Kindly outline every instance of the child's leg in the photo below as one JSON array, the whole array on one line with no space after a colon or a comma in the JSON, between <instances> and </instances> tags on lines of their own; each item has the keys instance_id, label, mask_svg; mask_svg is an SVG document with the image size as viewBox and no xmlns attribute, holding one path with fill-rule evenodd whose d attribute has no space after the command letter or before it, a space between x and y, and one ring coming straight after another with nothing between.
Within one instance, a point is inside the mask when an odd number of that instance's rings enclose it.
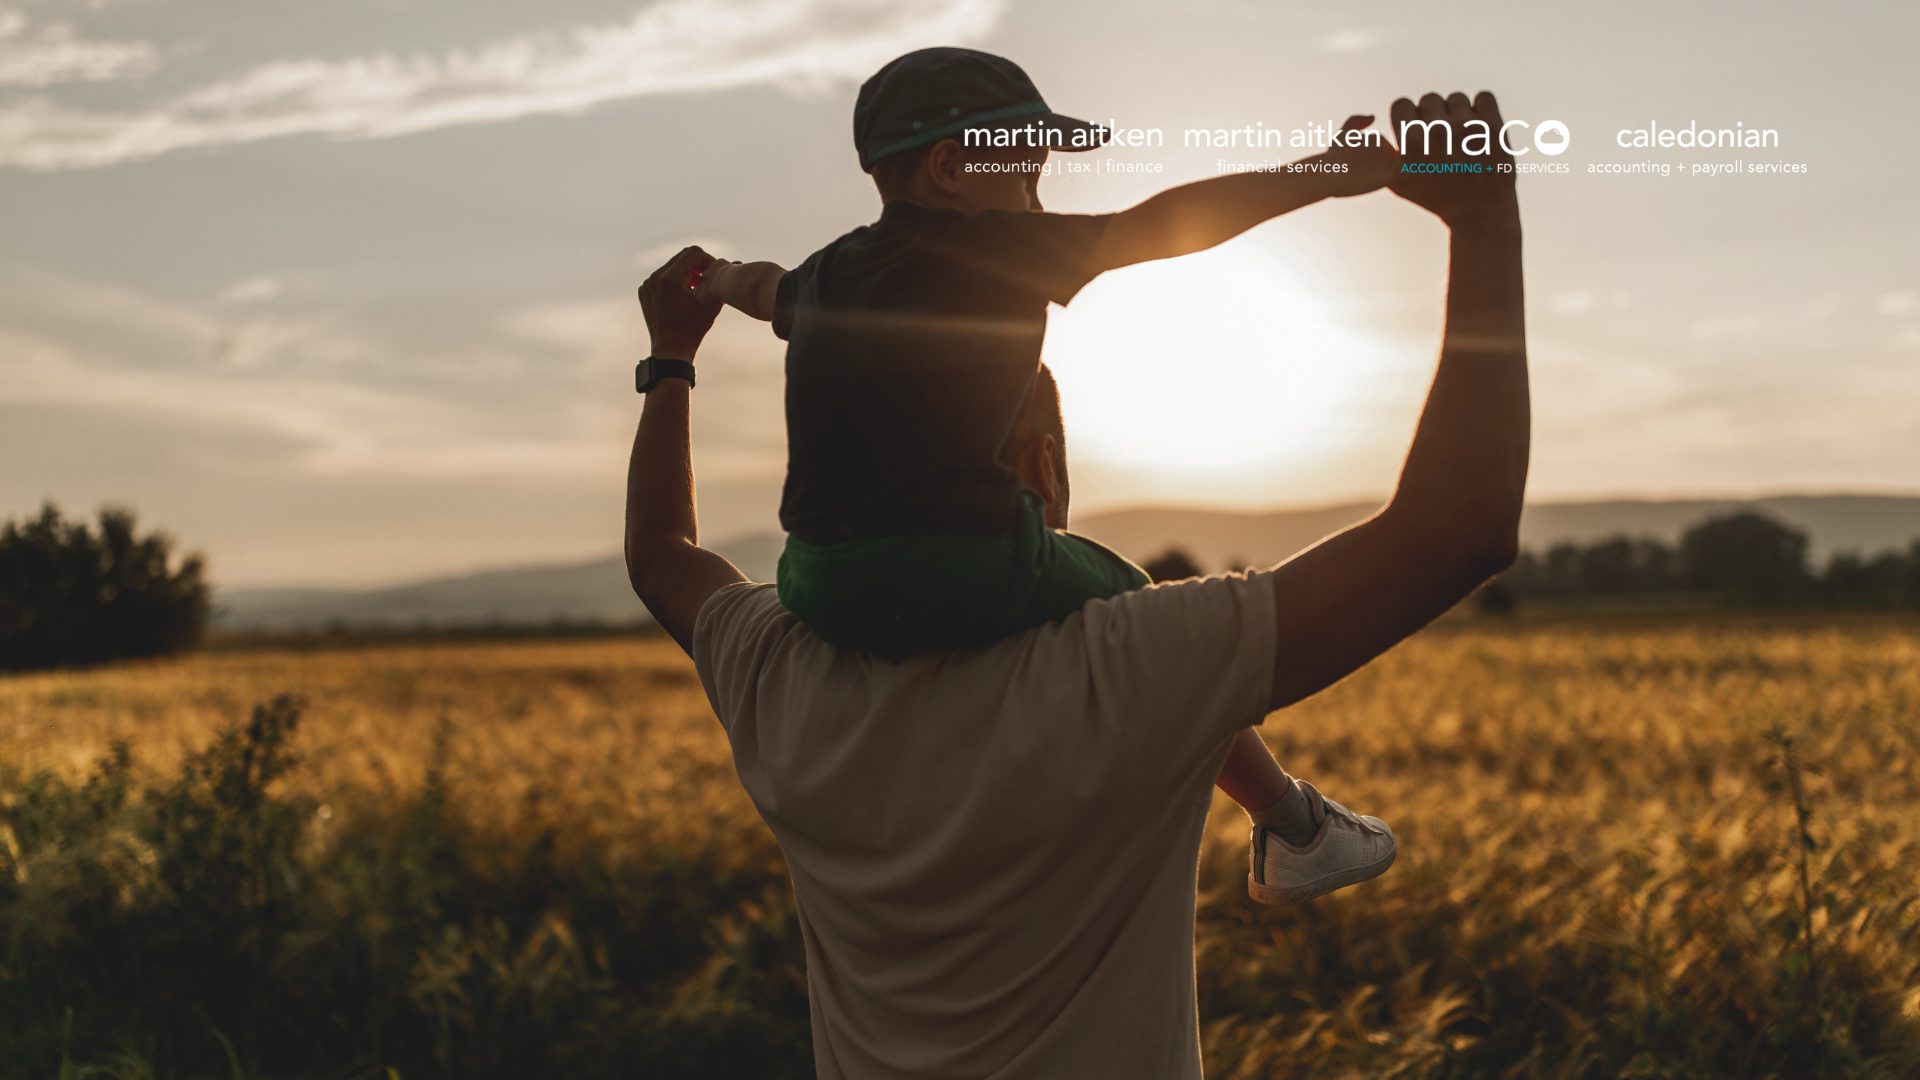
<instances>
[{"instance_id":1,"label":"child's leg","mask_svg":"<svg viewBox=\"0 0 1920 1080\"><path fill-rule=\"evenodd\" d=\"M1219 788L1244 809L1255 824L1264 825L1278 833L1289 843L1300 847L1311 840L1317 828L1306 797L1292 777L1281 768L1255 729L1250 727L1241 730L1234 738L1216 781Z\"/></svg>"}]
</instances>

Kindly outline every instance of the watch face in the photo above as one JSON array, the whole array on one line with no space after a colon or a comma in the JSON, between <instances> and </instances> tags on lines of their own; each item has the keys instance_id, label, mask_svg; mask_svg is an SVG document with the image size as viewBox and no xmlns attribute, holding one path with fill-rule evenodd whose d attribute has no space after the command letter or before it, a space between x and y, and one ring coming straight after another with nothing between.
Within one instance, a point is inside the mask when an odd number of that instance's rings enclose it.
<instances>
[{"instance_id":1,"label":"watch face","mask_svg":"<svg viewBox=\"0 0 1920 1080\"><path fill-rule=\"evenodd\" d=\"M653 365L651 360L644 360L636 363L635 376L635 388L637 393L646 393L650 388L649 383L652 377L652 371Z\"/></svg>"}]
</instances>

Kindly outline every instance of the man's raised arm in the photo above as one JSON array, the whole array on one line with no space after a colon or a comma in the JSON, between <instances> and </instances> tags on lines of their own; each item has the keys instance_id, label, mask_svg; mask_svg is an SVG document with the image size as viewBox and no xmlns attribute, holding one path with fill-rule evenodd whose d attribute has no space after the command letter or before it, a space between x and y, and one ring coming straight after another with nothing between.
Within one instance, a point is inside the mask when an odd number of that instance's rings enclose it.
<instances>
[{"instance_id":1,"label":"man's raised arm","mask_svg":"<svg viewBox=\"0 0 1920 1080\"><path fill-rule=\"evenodd\" d=\"M630 457L626 510L625 553L631 586L659 624L691 655L695 621L706 600L722 586L746 579L726 558L699 547L690 448L690 385L682 379L666 378L647 394ZM713 261L706 253L690 246L651 275L640 289L640 299L651 339L651 356L691 361L719 309L717 304L696 300L690 287L693 274Z\"/></svg>"},{"instance_id":2,"label":"man's raised arm","mask_svg":"<svg viewBox=\"0 0 1920 1080\"><path fill-rule=\"evenodd\" d=\"M1460 154L1460 125L1479 119L1498 132L1501 121L1493 95L1483 92L1472 102L1459 93L1394 103L1395 130L1416 119L1444 122L1454 128L1450 152L1436 155L1419 146L1401 146L1405 161L1465 164L1477 160L1490 172L1417 172L1404 174L1391 185L1394 192L1437 215L1451 230L1446 325L1438 367L1394 496L1374 518L1330 538L1271 571L1278 615L1272 704L1275 709L1305 698L1347 675L1439 615L1514 560L1528 459L1530 426L1519 218L1512 173L1499 170L1512 159L1500 152L1472 159Z\"/></svg>"}]
</instances>

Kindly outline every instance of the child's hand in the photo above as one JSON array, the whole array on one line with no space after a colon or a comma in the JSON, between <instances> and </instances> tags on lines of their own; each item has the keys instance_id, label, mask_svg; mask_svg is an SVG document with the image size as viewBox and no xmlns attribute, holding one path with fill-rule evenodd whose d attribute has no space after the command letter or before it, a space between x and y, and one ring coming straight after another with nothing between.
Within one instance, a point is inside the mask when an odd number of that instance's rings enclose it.
<instances>
[{"instance_id":1,"label":"child's hand","mask_svg":"<svg viewBox=\"0 0 1920 1080\"><path fill-rule=\"evenodd\" d=\"M649 276L639 289L639 299L650 338L652 355L690 360L719 313L718 305L697 300L690 287L715 261L696 245L683 249Z\"/></svg>"},{"instance_id":2,"label":"child's hand","mask_svg":"<svg viewBox=\"0 0 1920 1080\"><path fill-rule=\"evenodd\" d=\"M728 268L740 265L737 261L715 258L712 263L694 276L692 284L692 289L695 299L703 303L721 303L720 280L725 277Z\"/></svg>"},{"instance_id":3,"label":"child's hand","mask_svg":"<svg viewBox=\"0 0 1920 1080\"><path fill-rule=\"evenodd\" d=\"M1320 156L1326 163L1346 165L1344 171L1328 173L1335 197L1348 197L1367 193L1385 187L1395 179L1400 161L1399 154L1386 139L1376 134L1359 145L1347 145L1348 141L1359 141L1359 136L1352 134L1365 131L1372 124L1374 117L1370 115L1356 115L1349 118L1342 127L1337 144Z\"/></svg>"}]
</instances>

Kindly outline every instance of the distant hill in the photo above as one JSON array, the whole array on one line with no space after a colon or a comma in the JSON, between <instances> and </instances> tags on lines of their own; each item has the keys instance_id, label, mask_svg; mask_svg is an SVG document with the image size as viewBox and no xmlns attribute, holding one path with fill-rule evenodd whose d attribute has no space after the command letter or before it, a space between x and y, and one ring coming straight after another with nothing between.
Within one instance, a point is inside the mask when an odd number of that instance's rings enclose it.
<instances>
[{"instance_id":1,"label":"distant hill","mask_svg":"<svg viewBox=\"0 0 1920 1080\"><path fill-rule=\"evenodd\" d=\"M562 620L619 623L643 620L646 614L628 586L621 556L589 561L500 569L377 589L257 588L218 590L216 625L225 630L315 630L334 625L357 627L468 626L492 623L539 624ZM1907 546L1920 536L1920 496L1790 495L1755 499L1620 500L1532 504L1522 519L1522 546L1538 550L1561 541L1588 542L1619 532L1676 542L1686 528L1712 515L1753 508L1808 532L1816 564L1838 550L1874 552ZM1377 504L1357 503L1310 509L1261 512L1151 507L1106 512L1075 519L1074 528L1139 561L1175 546L1187 548L1206 569L1274 563L1376 510ZM754 580L772 580L782 541L778 534L752 534L717 546Z\"/></svg>"},{"instance_id":2,"label":"distant hill","mask_svg":"<svg viewBox=\"0 0 1920 1080\"><path fill-rule=\"evenodd\" d=\"M273 631L311 631L340 625L354 628L482 625L490 623L543 624L558 621L644 622L648 615L630 588L622 555L589 561L505 568L373 589L277 588L222 589L215 592L216 628L224 630ZM783 537L757 533L717 548L755 580L772 580Z\"/></svg>"},{"instance_id":3,"label":"distant hill","mask_svg":"<svg viewBox=\"0 0 1920 1080\"><path fill-rule=\"evenodd\" d=\"M1820 565L1835 551L1877 552L1905 548L1920 537L1920 496L1789 495L1754 499L1619 500L1528 504L1521 523L1522 547L1537 551L1559 542L1587 542L1622 533L1674 543L1691 526L1707 518L1745 509L1757 510L1809 533L1812 560ZM1186 548L1202 566L1212 570L1234 565L1262 565L1276 562L1379 509L1378 503L1355 503L1315 509L1251 512L1150 507L1101 513L1074 520L1074 528L1137 560L1148 558L1176 545Z\"/></svg>"}]
</instances>

